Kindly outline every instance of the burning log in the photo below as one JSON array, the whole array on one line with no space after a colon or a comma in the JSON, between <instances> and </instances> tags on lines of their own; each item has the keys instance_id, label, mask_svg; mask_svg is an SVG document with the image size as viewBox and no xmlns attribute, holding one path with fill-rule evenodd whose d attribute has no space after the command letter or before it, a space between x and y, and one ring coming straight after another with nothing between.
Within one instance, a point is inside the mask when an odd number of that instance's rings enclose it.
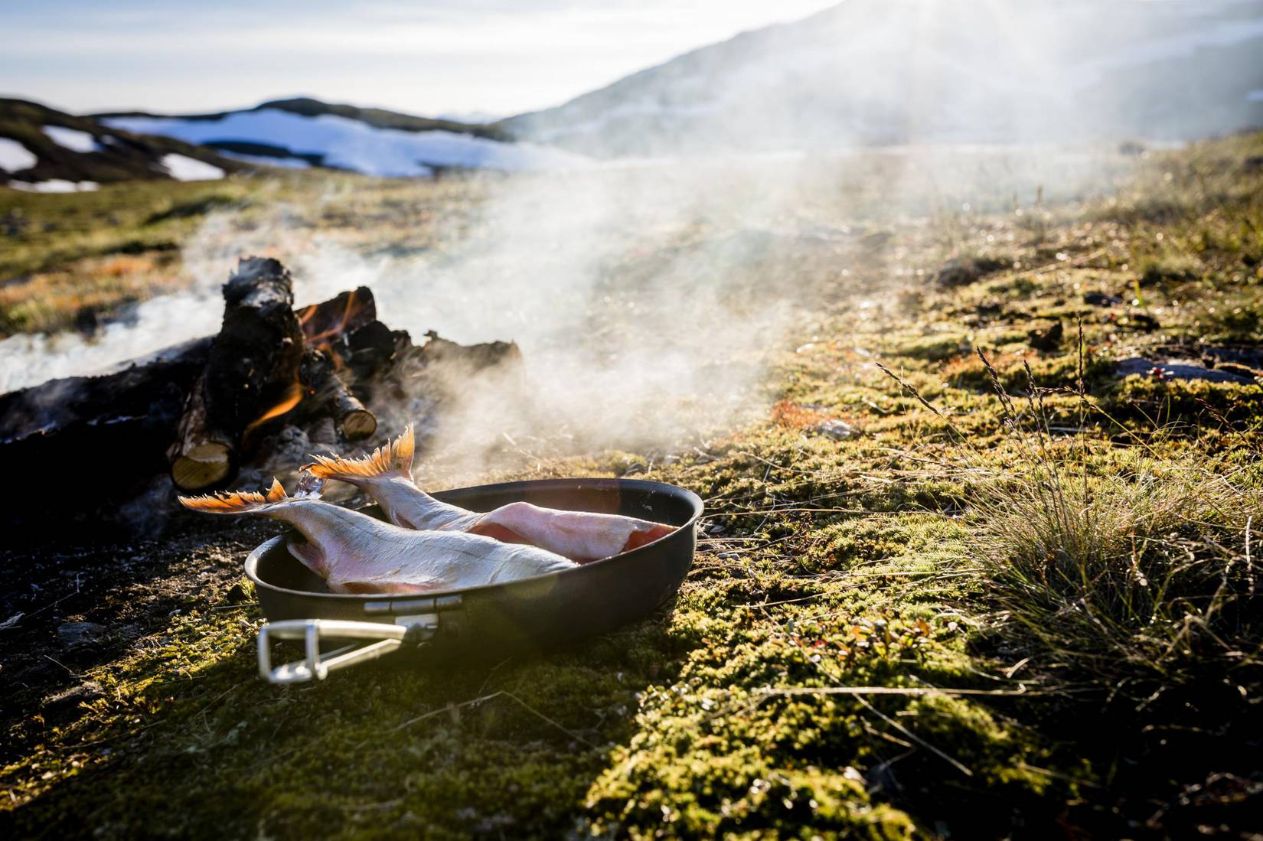
<instances>
[{"instance_id":1,"label":"burning log","mask_svg":"<svg viewBox=\"0 0 1263 841\"><path fill-rule=\"evenodd\" d=\"M336 371L332 358L321 350L309 349L304 355L300 368L300 379L309 397L321 406L333 419L340 434L349 441L361 440L372 436L377 428L377 419L351 391Z\"/></svg>"},{"instance_id":2,"label":"burning log","mask_svg":"<svg viewBox=\"0 0 1263 841\"><path fill-rule=\"evenodd\" d=\"M354 290L340 293L332 299L302 308L295 313L302 329L306 343L311 347L320 348L331 347L345 337L376 321L375 303L371 290L362 286Z\"/></svg>"},{"instance_id":3,"label":"burning log","mask_svg":"<svg viewBox=\"0 0 1263 841\"><path fill-rule=\"evenodd\" d=\"M225 309L222 328L212 345L205 371L191 392L180 424L178 438L169 451L172 480L182 490L198 490L216 485L233 475L236 449L246 431L291 409L299 401L298 369L304 346L303 330L293 309L292 281L288 271L275 259L251 258L243 260L224 288Z\"/></svg>"},{"instance_id":4,"label":"burning log","mask_svg":"<svg viewBox=\"0 0 1263 841\"><path fill-rule=\"evenodd\" d=\"M204 372L196 381L186 402L186 406L179 423L176 442L167 450L173 482L180 488L191 489L210 487L223 481L233 472L233 443L226 434L214 431L209 425L206 407L206 380Z\"/></svg>"}]
</instances>

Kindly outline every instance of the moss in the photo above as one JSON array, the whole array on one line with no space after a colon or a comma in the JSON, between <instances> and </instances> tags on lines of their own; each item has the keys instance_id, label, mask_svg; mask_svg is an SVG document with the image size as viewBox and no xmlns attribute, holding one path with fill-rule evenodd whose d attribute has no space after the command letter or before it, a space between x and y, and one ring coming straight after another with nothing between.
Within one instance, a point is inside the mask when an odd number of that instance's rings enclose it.
<instances>
[{"instance_id":1,"label":"moss","mask_svg":"<svg viewBox=\"0 0 1263 841\"><path fill-rule=\"evenodd\" d=\"M1198 436L1215 429L1234 429L1244 431L1257 429L1261 420L1256 409L1263 394L1263 386L1255 384L1218 383L1203 381L1163 380L1133 375L1124 379L1104 394L1102 404L1111 417L1126 424L1130 428L1174 434Z\"/></svg>"},{"instance_id":2,"label":"moss","mask_svg":"<svg viewBox=\"0 0 1263 841\"><path fill-rule=\"evenodd\" d=\"M945 335L916 337L899 344L894 351L901 356L929 361L940 361L971 352L971 346L966 336L960 333L950 333Z\"/></svg>"}]
</instances>

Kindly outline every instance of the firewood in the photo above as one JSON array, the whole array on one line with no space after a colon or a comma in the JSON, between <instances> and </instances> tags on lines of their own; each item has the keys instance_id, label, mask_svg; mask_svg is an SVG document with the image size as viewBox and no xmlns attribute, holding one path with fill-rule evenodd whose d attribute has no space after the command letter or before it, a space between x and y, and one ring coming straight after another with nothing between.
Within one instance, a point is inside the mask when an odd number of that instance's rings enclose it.
<instances>
[{"instance_id":1,"label":"firewood","mask_svg":"<svg viewBox=\"0 0 1263 841\"><path fill-rule=\"evenodd\" d=\"M226 480L234 470L234 444L227 435L209 428L207 422L205 372L191 390L177 430L177 439L168 452L171 465L171 477L177 487L187 490L201 489L214 486Z\"/></svg>"},{"instance_id":2,"label":"firewood","mask_svg":"<svg viewBox=\"0 0 1263 841\"><path fill-rule=\"evenodd\" d=\"M349 441L360 440L371 436L377 429L377 419L351 391L337 372L331 357L322 351L309 348L304 355L300 370L300 377L309 399L323 411L332 417L340 434Z\"/></svg>"},{"instance_id":3,"label":"firewood","mask_svg":"<svg viewBox=\"0 0 1263 841\"><path fill-rule=\"evenodd\" d=\"M243 259L223 289L225 308L222 326L211 347L204 374L190 394L179 428L176 444L169 451L172 479L181 490L201 490L224 482L234 476L243 434L260 422L293 407L304 336L293 306L292 283L288 271L276 260L264 258Z\"/></svg>"},{"instance_id":4,"label":"firewood","mask_svg":"<svg viewBox=\"0 0 1263 841\"><path fill-rule=\"evenodd\" d=\"M340 293L332 299L303 307L295 312L301 326L306 344L311 347L322 349L340 344L345 337L376 320L375 300L369 288L362 286L353 290Z\"/></svg>"},{"instance_id":5,"label":"firewood","mask_svg":"<svg viewBox=\"0 0 1263 841\"><path fill-rule=\"evenodd\" d=\"M431 335L424 348L413 347L408 334L377 321L372 294L364 287L294 312L289 274L276 260L244 259L224 288L225 308L221 333L171 347L101 375L54 380L0 397L0 452L12 474L20 477L22 491L0 508L0 525L39 540L64 532L68 524L84 535L104 534L117 527L127 533L160 526L170 488L158 478L166 473L180 490L201 490L227 484L270 438L268 428L284 423L309 425L329 416L343 437L354 440L372 436L378 421L365 405L379 389L387 399L420 392L438 397L484 367L520 359L516 345L496 342L466 348Z\"/></svg>"}]
</instances>

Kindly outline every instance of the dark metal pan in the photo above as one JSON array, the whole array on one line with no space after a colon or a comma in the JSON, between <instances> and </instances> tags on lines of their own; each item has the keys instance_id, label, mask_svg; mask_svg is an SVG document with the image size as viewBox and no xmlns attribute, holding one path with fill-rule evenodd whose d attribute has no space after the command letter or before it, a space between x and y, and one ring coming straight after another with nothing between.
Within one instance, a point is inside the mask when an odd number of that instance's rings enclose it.
<instances>
[{"instance_id":1,"label":"dark metal pan","mask_svg":"<svg viewBox=\"0 0 1263 841\"><path fill-rule=\"evenodd\" d=\"M418 595L351 595L330 593L323 581L290 555L282 535L265 542L247 557L245 571L254 584L267 623L259 632L259 660L262 677L277 684L324 678L330 670L395 652L410 652L423 659L540 651L615 628L651 614L674 595L691 565L696 546L695 524L703 509L702 499L688 490L657 482L607 479L566 479L506 483L458 489L435 494L440 499L481 513L518 500L552 508L623 514L679 527L668 536L637 549L561 572L495 585ZM276 639L298 639L306 642L306 659L272 668L269 643ZM321 653L322 640L358 640L356 644ZM365 513L380 517L379 509L368 508Z\"/></svg>"}]
</instances>

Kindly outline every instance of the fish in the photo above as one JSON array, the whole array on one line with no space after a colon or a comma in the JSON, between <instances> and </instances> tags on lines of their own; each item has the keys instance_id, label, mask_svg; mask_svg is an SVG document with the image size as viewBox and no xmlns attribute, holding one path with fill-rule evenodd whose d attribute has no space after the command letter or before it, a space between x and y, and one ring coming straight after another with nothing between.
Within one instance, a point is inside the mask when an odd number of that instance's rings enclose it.
<instances>
[{"instance_id":1,"label":"fish","mask_svg":"<svg viewBox=\"0 0 1263 841\"><path fill-rule=\"evenodd\" d=\"M313 456L314 461L303 468L315 478L348 482L375 499L392 523L410 529L468 533L492 537L505 542L533 545L581 564L608 557L651 543L675 531L673 526L620 515L544 508L520 500L482 514L440 501L418 488L411 476L416 442L411 424L397 438L360 459Z\"/></svg>"},{"instance_id":2,"label":"fish","mask_svg":"<svg viewBox=\"0 0 1263 841\"><path fill-rule=\"evenodd\" d=\"M178 498L187 509L214 514L267 516L290 524L300 535L286 541L290 554L323 579L334 593L421 593L470 588L563 571L578 566L566 558L531 545L506 543L490 537L462 532L408 529L326 502L313 495L289 495L276 479L266 492L238 492Z\"/></svg>"}]
</instances>

